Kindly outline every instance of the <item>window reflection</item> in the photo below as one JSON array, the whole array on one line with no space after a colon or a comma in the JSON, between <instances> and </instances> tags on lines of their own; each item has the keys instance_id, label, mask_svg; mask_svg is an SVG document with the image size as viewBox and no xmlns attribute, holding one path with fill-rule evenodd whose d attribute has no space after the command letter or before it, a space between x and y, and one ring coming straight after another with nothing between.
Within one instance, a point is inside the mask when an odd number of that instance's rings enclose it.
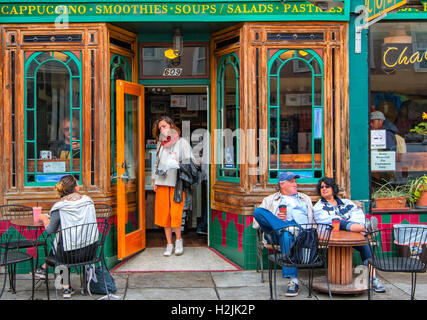
<instances>
[{"instance_id":1,"label":"window reflection","mask_svg":"<svg viewBox=\"0 0 427 320\"><path fill-rule=\"evenodd\" d=\"M277 171L288 170L296 171L301 177L310 179L321 177L323 168L322 161L323 129L323 120L322 89L323 76L320 57L309 50L275 50L269 63L269 108L270 178L274 180L277 176Z\"/></svg>"},{"instance_id":2,"label":"window reflection","mask_svg":"<svg viewBox=\"0 0 427 320\"><path fill-rule=\"evenodd\" d=\"M61 176L67 173L75 174L76 178L80 179L80 154L81 140L80 135L81 101L80 97L81 87L81 62L73 53L65 52L45 52L41 53L33 53L26 62L26 94L25 117L26 157L27 161L26 172L26 183L43 182L57 182ZM73 71L71 71L70 65L72 65Z\"/></svg>"},{"instance_id":3,"label":"window reflection","mask_svg":"<svg viewBox=\"0 0 427 320\"><path fill-rule=\"evenodd\" d=\"M376 24L370 31L372 43L369 54L371 95L370 100L371 167L372 189L378 189L380 184L388 182L392 185L403 185L414 178L427 173L427 132L416 132L415 127L420 123L427 120L422 119L423 112L427 112L427 96L426 92L427 74L427 62L425 53L427 49L427 35L425 31L426 23L401 22L387 22ZM380 135L384 137L384 146L375 142ZM380 158L388 159L388 165L384 166L379 164ZM404 61L408 63L400 63Z\"/></svg>"}]
</instances>

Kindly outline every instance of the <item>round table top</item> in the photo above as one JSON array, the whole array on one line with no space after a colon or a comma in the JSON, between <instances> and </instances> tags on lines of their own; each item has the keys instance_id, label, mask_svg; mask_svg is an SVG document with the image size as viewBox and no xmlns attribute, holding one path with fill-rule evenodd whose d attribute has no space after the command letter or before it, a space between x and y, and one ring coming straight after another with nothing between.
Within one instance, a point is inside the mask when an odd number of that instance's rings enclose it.
<instances>
[{"instance_id":1,"label":"round table top","mask_svg":"<svg viewBox=\"0 0 427 320\"><path fill-rule=\"evenodd\" d=\"M13 225L25 227L44 227L43 223L40 220L39 224L34 224L34 220L33 217L26 217L24 218L19 218L13 219L10 221Z\"/></svg>"},{"instance_id":2,"label":"round table top","mask_svg":"<svg viewBox=\"0 0 427 320\"><path fill-rule=\"evenodd\" d=\"M331 232L331 234L329 242L329 246L356 246L368 244L363 234L358 232L342 231L337 232Z\"/></svg>"}]
</instances>

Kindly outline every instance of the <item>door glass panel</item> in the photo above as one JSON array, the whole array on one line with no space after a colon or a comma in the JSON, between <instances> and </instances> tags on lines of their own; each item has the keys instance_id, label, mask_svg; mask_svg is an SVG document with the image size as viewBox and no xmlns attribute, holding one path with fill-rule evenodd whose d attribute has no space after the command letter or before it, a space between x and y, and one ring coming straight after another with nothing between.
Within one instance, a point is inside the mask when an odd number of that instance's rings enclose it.
<instances>
[{"instance_id":1,"label":"door glass panel","mask_svg":"<svg viewBox=\"0 0 427 320\"><path fill-rule=\"evenodd\" d=\"M140 200L138 196L138 175L137 173L139 160L138 143L138 110L140 109L138 103L138 97L132 95L124 94L124 148L125 170L124 176L121 177L125 183L127 215L125 219L125 234L131 233L140 229L141 225L139 212Z\"/></svg>"}]
</instances>

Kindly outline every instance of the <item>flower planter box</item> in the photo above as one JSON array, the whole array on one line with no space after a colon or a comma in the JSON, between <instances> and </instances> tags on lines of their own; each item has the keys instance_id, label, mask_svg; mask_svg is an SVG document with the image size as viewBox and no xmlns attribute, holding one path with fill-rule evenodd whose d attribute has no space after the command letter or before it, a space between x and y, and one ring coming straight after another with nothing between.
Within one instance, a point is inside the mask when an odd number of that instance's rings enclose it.
<instances>
[{"instance_id":1,"label":"flower planter box","mask_svg":"<svg viewBox=\"0 0 427 320\"><path fill-rule=\"evenodd\" d=\"M406 203L407 197L390 197L388 198L379 198L375 199L375 207L378 208L404 208L406 207Z\"/></svg>"}]
</instances>

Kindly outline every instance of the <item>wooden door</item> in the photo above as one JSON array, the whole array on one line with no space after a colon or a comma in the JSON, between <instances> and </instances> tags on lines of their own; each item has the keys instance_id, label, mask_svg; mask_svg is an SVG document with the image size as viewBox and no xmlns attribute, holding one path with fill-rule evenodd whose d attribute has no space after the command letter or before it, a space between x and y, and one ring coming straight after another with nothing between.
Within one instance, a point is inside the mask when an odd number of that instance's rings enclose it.
<instances>
[{"instance_id":1,"label":"wooden door","mask_svg":"<svg viewBox=\"0 0 427 320\"><path fill-rule=\"evenodd\" d=\"M118 248L118 259L121 260L145 248L145 166L144 147L145 143L144 120L144 86L121 80L116 80L116 104L117 164L117 226Z\"/></svg>"}]
</instances>

